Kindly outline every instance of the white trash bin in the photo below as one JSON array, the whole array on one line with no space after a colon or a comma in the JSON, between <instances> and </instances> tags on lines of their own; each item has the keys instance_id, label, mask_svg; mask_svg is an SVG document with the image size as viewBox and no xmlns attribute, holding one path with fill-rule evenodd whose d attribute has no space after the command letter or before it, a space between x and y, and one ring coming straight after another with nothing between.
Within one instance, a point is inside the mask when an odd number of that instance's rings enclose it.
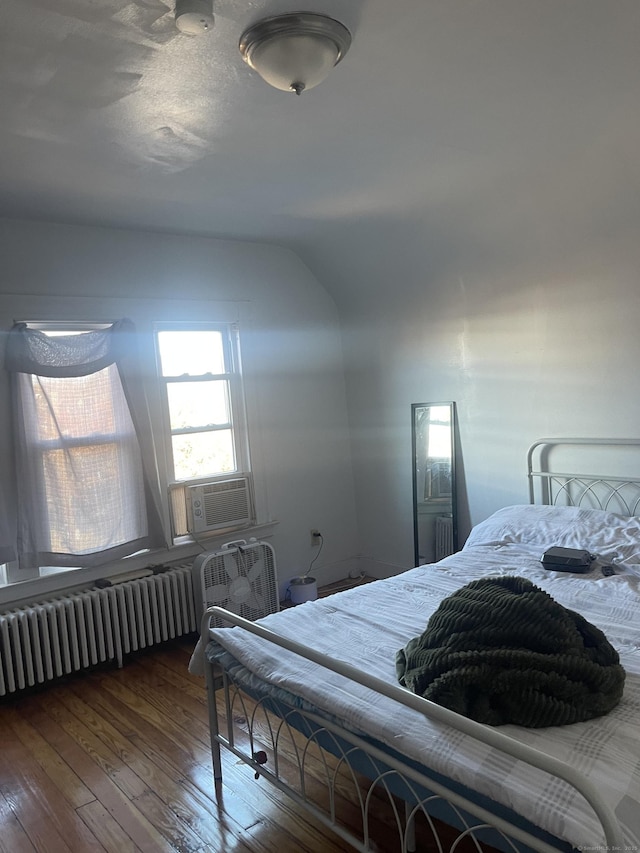
<instances>
[{"instance_id":1,"label":"white trash bin","mask_svg":"<svg viewBox=\"0 0 640 853\"><path fill-rule=\"evenodd\" d=\"M318 596L317 583L315 578L308 576L299 576L291 579L289 583L289 589L290 599L293 604L300 604L309 601L316 600Z\"/></svg>"}]
</instances>

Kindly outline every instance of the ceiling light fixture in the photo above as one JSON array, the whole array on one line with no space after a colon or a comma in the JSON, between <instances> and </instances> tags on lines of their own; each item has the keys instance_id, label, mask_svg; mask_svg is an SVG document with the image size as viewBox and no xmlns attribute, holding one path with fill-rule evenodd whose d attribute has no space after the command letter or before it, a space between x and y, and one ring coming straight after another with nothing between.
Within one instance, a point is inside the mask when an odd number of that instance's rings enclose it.
<instances>
[{"instance_id":1,"label":"ceiling light fixture","mask_svg":"<svg viewBox=\"0 0 640 853\"><path fill-rule=\"evenodd\" d=\"M351 35L348 29L337 21L324 15L309 13L293 13L265 19L249 27L241 36L239 47L242 57L267 83L280 90L295 92L298 96L305 90L315 87L327 77L331 70L345 55L351 44Z\"/></svg>"},{"instance_id":2,"label":"ceiling light fixture","mask_svg":"<svg viewBox=\"0 0 640 853\"><path fill-rule=\"evenodd\" d=\"M188 35L200 35L210 31L214 25L214 18L212 4L212 0L176 0L175 11L175 20L177 28L182 32Z\"/></svg>"}]
</instances>

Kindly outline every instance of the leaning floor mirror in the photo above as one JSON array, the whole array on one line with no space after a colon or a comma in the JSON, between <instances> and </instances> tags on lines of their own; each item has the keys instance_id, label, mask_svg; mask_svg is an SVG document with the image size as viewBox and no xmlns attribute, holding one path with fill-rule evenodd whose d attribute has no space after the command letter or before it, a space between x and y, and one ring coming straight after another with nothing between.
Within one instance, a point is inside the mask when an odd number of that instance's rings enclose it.
<instances>
[{"instance_id":1,"label":"leaning floor mirror","mask_svg":"<svg viewBox=\"0 0 640 853\"><path fill-rule=\"evenodd\" d=\"M456 486L455 473L455 402L439 403L419 403L411 405L413 472L414 553L416 566L437 561L457 550Z\"/></svg>"}]
</instances>

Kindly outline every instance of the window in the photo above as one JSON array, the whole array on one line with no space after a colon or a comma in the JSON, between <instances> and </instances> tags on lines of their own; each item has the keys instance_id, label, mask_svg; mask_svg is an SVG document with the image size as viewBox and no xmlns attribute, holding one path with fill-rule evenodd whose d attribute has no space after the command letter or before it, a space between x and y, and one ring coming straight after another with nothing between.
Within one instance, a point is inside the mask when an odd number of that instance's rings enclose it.
<instances>
[{"instance_id":1,"label":"window","mask_svg":"<svg viewBox=\"0 0 640 853\"><path fill-rule=\"evenodd\" d=\"M26 393L32 396L30 447L40 479L41 512L46 515L49 535L48 550L55 553L88 554L138 538L140 530L146 530L145 506L143 498L141 462L132 421L116 366L112 364L88 376L66 377L48 377L28 374L30 386Z\"/></svg>"},{"instance_id":2,"label":"window","mask_svg":"<svg viewBox=\"0 0 640 853\"><path fill-rule=\"evenodd\" d=\"M170 463L174 481L181 481L232 473L238 470L238 464L232 414L232 386L234 378L230 336L219 329L200 330L160 330L157 334L161 376L165 392L164 397L171 440L170 447Z\"/></svg>"},{"instance_id":3,"label":"window","mask_svg":"<svg viewBox=\"0 0 640 853\"><path fill-rule=\"evenodd\" d=\"M218 503L218 512L208 525L199 526L198 530L233 525L233 519L245 523L247 516L251 515L249 489L249 457L241 377L237 329L230 325L218 326L160 327L156 333L160 382L162 386L173 531L175 537L194 530L193 519L189 520L190 502L189 485L202 482L214 483L239 477L238 486L213 491L207 499L210 504ZM226 510L221 506L226 501Z\"/></svg>"},{"instance_id":4,"label":"window","mask_svg":"<svg viewBox=\"0 0 640 853\"><path fill-rule=\"evenodd\" d=\"M165 543L160 513L152 498L144 467L140 436L149 432L143 419L146 410L127 366L137 361L135 330L129 321L121 321L106 328L86 330L41 327L37 329L20 322L11 330L7 350L7 369L14 373L14 405L16 412L16 463L18 506L17 549L19 570L99 565Z\"/></svg>"},{"instance_id":5,"label":"window","mask_svg":"<svg viewBox=\"0 0 640 853\"><path fill-rule=\"evenodd\" d=\"M449 406L430 406L430 416L427 439L427 457L431 457L445 459L451 459L451 418Z\"/></svg>"},{"instance_id":6,"label":"window","mask_svg":"<svg viewBox=\"0 0 640 853\"><path fill-rule=\"evenodd\" d=\"M161 324L139 335L129 320L112 324L18 323L8 335L6 370L13 375L13 406L16 412L16 452L17 528L0 534L0 581L0 585L72 569L102 566L155 549L165 549L179 537L248 526L255 518L237 327L232 324ZM191 506L198 489L203 510L195 521Z\"/></svg>"},{"instance_id":7,"label":"window","mask_svg":"<svg viewBox=\"0 0 640 853\"><path fill-rule=\"evenodd\" d=\"M451 497L451 463L452 449L451 426L451 416L450 405L440 406L430 406L430 413L426 443L426 456L425 501L448 501Z\"/></svg>"}]
</instances>

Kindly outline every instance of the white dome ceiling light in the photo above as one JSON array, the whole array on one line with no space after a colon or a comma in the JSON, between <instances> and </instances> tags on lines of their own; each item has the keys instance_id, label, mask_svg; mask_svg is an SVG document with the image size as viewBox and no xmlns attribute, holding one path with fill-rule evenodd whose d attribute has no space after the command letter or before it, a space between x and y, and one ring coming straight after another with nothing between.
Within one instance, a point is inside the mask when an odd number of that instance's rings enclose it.
<instances>
[{"instance_id":1,"label":"white dome ceiling light","mask_svg":"<svg viewBox=\"0 0 640 853\"><path fill-rule=\"evenodd\" d=\"M188 35L200 35L208 32L214 27L214 17L212 4L213 0L176 0L175 11L175 20L177 28L182 32Z\"/></svg>"},{"instance_id":2,"label":"white dome ceiling light","mask_svg":"<svg viewBox=\"0 0 640 853\"><path fill-rule=\"evenodd\" d=\"M328 16L310 13L295 13L265 19L249 27L241 36L239 47L243 59L268 83L279 90L294 92L298 95L322 82L347 52L351 43L351 34L346 27Z\"/></svg>"}]
</instances>

